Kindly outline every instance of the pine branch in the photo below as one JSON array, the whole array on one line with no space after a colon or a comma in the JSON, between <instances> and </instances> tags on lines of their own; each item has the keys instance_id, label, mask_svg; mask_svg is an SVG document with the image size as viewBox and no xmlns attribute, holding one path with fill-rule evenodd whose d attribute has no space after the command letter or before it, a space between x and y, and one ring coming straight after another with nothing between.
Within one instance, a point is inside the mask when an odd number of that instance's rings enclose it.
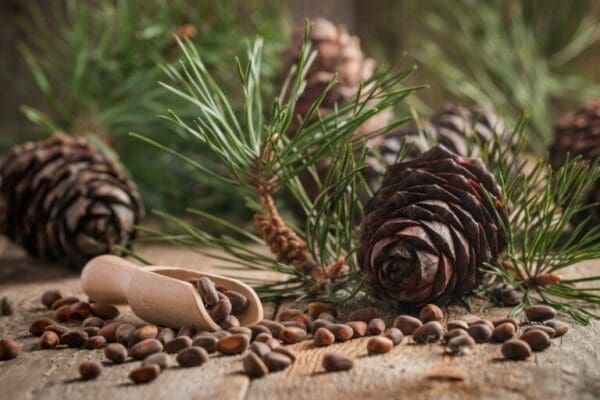
<instances>
[{"instance_id":1,"label":"pine branch","mask_svg":"<svg viewBox=\"0 0 600 400\"><path fill-rule=\"evenodd\" d=\"M600 158L592 162L583 162L580 158L568 159L560 169L553 170L545 158L528 167L525 162L515 163L524 157L518 152L512 157L495 157L495 168L504 203L510 205L511 213L508 220L502 222L501 227L507 243L506 254L507 262L488 265L488 270L502 281L525 293L523 303L514 310L519 313L524 305L536 301L545 302L568 313L579 322L588 323L590 318L599 318L598 314L592 312L588 307L600 304L600 296L590 293L590 289L578 285L600 281L600 275L572 280L563 279L559 273L577 263L600 258L600 226L588 228L588 219L574 224L574 217L589 207L597 207L598 204L583 204L584 196L600 178ZM523 135L522 124L515 132L518 137ZM486 154L486 149L482 147L482 152Z\"/></svg>"},{"instance_id":2,"label":"pine branch","mask_svg":"<svg viewBox=\"0 0 600 400\"><path fill-rule=\"evenodd\" d=\"M256 287L264 299L288 297L325 299L335 302L346 301L363 288L354 260L355 222L360 215L359 194L361 190L360 170L365 164L366 150L362 150L370 137L383 131L360 137L354 137L354 132L370 118L401 101L420 87L401 87L401 82L413 69L398 72L388 71L376 75L365 84L352 101L338 105L335 111L326 115L318 115L317 111L326 94L336 84L335 77L301 120L292 137L287 134L293 120L297 101L306 86L304 78L314 56L310 51L310 43L305 40L297 65L290 73L281 91L284 96L275 98L269 108L263 106L261 98L261 62L262 42L259 38L249 49L245 66L237 59L236 65L242 87L243 107L235 111L229 98L207 69L196 49L188 42L178 41L184 57L177 66L169 65L165 69L171 81L161 83L164 88L193 105L196 113L194 120L186 120L173 111L166 118L212 151L221 161L228 173L219 175L217 171L207 171L206 176L220 179L224 185L240 189L259 210L255 217L258 236L247 233L223 219L209 213L193 211L213 224L218 224L230 231L232 235L214 235L201 228L166 214L161 215L178 225L186 233L185 237L164 237L181 244L196 243L210 250L212 255L243 268L273 271L288 275L289 279L278 282L264 282ZM288 190L308 214L305 227L294 227L280 215L276 201L278 196ZM322 162L330 163L329 171L322 182L318 179L322 194L312 203L298 178L302 172L318 177L316 165ZM256 252L245 241L236 240L236 236L267 245L271 251L270 256ZM154 144L198 168L205 167L160 143ZM263 117L268 108L271 113Z\"/></svg>"}]
</instances>

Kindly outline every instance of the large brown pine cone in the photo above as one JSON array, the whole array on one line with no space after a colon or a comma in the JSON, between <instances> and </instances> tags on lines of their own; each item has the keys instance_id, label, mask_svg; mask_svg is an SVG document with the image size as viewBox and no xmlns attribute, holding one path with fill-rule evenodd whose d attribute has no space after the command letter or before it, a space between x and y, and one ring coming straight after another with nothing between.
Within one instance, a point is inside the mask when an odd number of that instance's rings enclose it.
<instances>
[{"instance_id":1,"label":"large brown pine cone","mask_svg":"<svg viewBox=\"0 0 600 400\"><path fill-rule=\"evenodd\" d=\"M380 185L380 181L388 166L393 165L396 160L403 141L408 151L407 157L411 159L428 150L437 144L441 144L457 154L466 157L479 157L479 144L487 144L491 147L496 140L504 141L508 146L511 137L510 132L504 120L500 117L489 107L476 107L468 108L452 104L448 104L438 113L428 120L422 120L382 136L376 137L369 142L369 146L377 151L377 156L370 156L367 160L368 168L364 171L372 190L377 190Z\"/></svg>"},{"instance_id":2,"label":"large brown pine cone","mask_svg":"<svg viewBox=\"0 0 600 400\"><path fill-rule=\"evenodd\" d=\"M381 188L367 204L367 213L361 227L361 236L357 251L358 263L363 272L367 284L376 296L392 302L417 306L432 302L444 304L454 301L478 286L481 274L480 267L496 257L502 246L498 221L491 205L485 199L486 190L504 215L504 207L499 198L499 188L494 178L479 159L470 159L459 156L440 145L435 147L412 160L391 166L386 173Z\"/></svg>"},{"instance_id":3,"label":"large brown pine cone","mask_svg":"<svg viewBox=\"0 0 600 400\"><path fill-rule=\"evenodd\" d=\"M86 140L62 135L57 135L43 141L26 143L15 147L11 150L0 168L0 231L25 248L31 255L56 260L79 268L95 256L108 253L120 253L118 246L125 246L134 235L134 225L138 223L144 212L142 204L135 184L121 173L118 167Z\"/></svg>"},{"instance_id":4,"label":"large brown pine cone","mask_svg":"<svg viewBox=\"0 0 600 400\"><path fill-rule=\"evenodd\" d=\"M554 128L554 142L550 151L550 159L553 167L557 169L565 162L568 156L580 156L585 160L594 160L600 156L600 98L588 102L584 106L577 110L569 112L559 119ZM576 217L574 222L578 222L589 216L590 218L590 227L600 224L600 204L587 210ZM586 204L600 203L600 182L597 182L593 189L591 189L584 200Z\"/></svg>"}]
</instances>

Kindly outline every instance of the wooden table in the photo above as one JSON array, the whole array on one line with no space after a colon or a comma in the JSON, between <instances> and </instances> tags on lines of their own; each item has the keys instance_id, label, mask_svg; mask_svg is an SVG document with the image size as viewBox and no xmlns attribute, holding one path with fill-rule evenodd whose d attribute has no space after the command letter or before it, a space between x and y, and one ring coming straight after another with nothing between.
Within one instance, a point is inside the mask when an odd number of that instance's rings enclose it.
<instances>
[{"instance_id":1,"label":"wooden table","mask_svg":"<svg viewBox=\"0 0 600 400\"><path fill-rule=\"evenodd\" d=\"M107 363L99 379L88 382L77 381L79 363L85 360L103 360L103 352L99 350L39 350L27 331L30 322L49 313L39 303L40 295L47 289L58 288L64 293L83 296L76 273L29 258L0 237L0 296L7 296L14 301L18 311L11 317L0 317L0 337L9 336L17 339L22 345L22 354L18 358L0 363L0 400L38 399L100 399L107 400L130 399L204 399L217 400L240 399L328 399L460 399L465 398L488 399L600 399L600 322L586 327L576 325L563 316L571 325L570 331L561 339L554 339L552 347L524 362L508 362L500 359L499 344L478 345L477 354L465 357L446 356L441 345L417 345L409 343L407 339L388 354L370 357L366 355L366 339L357 339L325 349L314 348L308 340L290 347L300 353L298 361L285 371L271 374L262 379L250 380L242 373L241 356L224 357L216 355L202 367L188 369L170 368L150 384L135 386L127 379L128 373L139 363L133 362L113 366ZM143 255L159 263L211 270L212 262L197 254L169 248L142 248ZM321 368L321 356L332 348L357 357L355 368L348 372L324 374ZM488 319L505 316L509 309L491 308L484 313ZM599 261L576 266L577 271L600 271ZM449 307L450 318L467 312L461 307ZM269 303L266 317L273 317L277 306ZM135 318L124 309L124 318Z\"/></svg>"}]
</instances>

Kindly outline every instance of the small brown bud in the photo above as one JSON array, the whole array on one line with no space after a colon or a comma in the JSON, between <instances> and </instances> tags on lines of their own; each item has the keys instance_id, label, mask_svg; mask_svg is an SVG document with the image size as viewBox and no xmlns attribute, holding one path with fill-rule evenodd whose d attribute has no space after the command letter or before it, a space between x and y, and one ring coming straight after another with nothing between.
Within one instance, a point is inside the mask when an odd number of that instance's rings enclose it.
<instances>
[{"instance_id":1,"label":"small brown bud","mask_svg":"<svg viewBox=\"0 0 600 400\"><path fill-rule=\"evenodd\" d=\"M120 314L118 308L113 305L105 303L91 303L90 306L93 315L99 318L106 320L111 320L117 318Z\"/></svg>"},{"instance_id":2,"label":"small brown bud","mask_svg":"<svg viewBox=\"0 0 600 400\"><path fill-rule=\"evenodd\" d=\"M311 333L314 334L319 328L328 326L329 325L333 325L331 324L335 323L325 319L316 319L311 325ZM365 324L365 331L366 329L366 323L362 322Z\"/></svg>"},{"instance_id":3,"label":"small brown bud","mask_svg":"<svg viewBox=\"0 0 600 400\"><path fill-rule=\"evenodd\" d=\"M238 319L233 315L229 315L225 317L225 319L220 323L220 327L227 330L227 329L235 327L240 327L240 323Z\"/></svg>"},{"instance_id":4,"label":"small brown bud","mask_svg":"<svg viewBox=\"0 0 600 400\"><path fill-rule=\"evenodd\" d=\"M155 365L159 366L161 370L164 370L168 368L169 364L169 356L165 353L160 352L162 353L155 353L150 355L145 358L142 364L142 366Z\"/></svg>"},{"instance_id":5,"label":"small brown bud","mask_svg":"<svg viewBox=\"0 0 600 400\"><path fill-rule=\"evenodd\" d=\"M289 357L283 354L273 351L268 353L262 358L265 363L270 371L273 372L280 371L286 369L290 364L291 366L292 361Z\"/></svg>"},{"instance_id":6,"label":"small brown bud","mask_svg":"<svg viewBox=\"0 0 600 400\"><path fill-rule=\"evenodd\" d=\"M179 365L184 368L187 368L200 366L206 362L209 358L208 354L204 348L200 347L189 347L179 352L176 357L176 360Z\"/></svg>"},{"instance_id":7,"label":"small brown bud","mask_svg":"<svg viewBox=\"0 0 600 400\"><path fill-rule=\"evenodd\" d=\"M218 324L225 320L226 317L231 314L232 308L231 302L227 298L219 300L210 310L209 313L214 322Z\"/></svg>"},{"instance_id":8,"label":"small brown bud","mask_svg":"<svg viewBox=\"0 0 600 400\"><path fill-rule=\"evenodd\" d=\"M525 341L530 347L533 352L543 351L551 345L550 337L544 331L537 329L532 329L525 332L521 335L520 340Z\"/></svg>"},{"instance_id":9,"label":"small brown bud","mask_svg":"<svg viewBox=\"0 0 600 400\"><path fill-rule=\"evenodd\" d=\"M329 352L324 355L322 364L324 368L327 372L342 371L349 370L353 368L354 363L352 359L344 354L337 352Z\"/></svg>"},{"instance_id":10,"label":"small brown bud","mask_svg":"<svg viewBox=\"0 0 600 400\"><path fill-rule=\"evenodd\" d=\"M218 292L215 285L213 281L206 277L198 279L196 288L201 297L203 302L208 306L213 306L219 301L219 297Z\"/></svg>"},{"instance_id":11,"label":"small brown bud","mask_svg":"<svg viewBox=\"0 0 600 400\"><path fill-rule=\"evenodd\" d=\"M155 325L145 325L138 328L132 333L128 336L127 341L127 346L130 348L139 343L147 339L153 339L157 338L158 334L158 327Z\"/></svg>"},{"instance_id":12,"label":"small brown bud","mask_svg":"<svg viewBox=\"0 0 600 400\"><path fill-rule=\"evenodd\" d=\"M167 343L164 347L166 353L175 354L179 352L184 349L192 346L192 339L187 336L180 336Z\"/></svg>"},{"instance_id":13,"label":"small brown bud","mask_svg":"<svg viewBox=\"0 0 600 400\"><path fill-rule=\"evenodd\" d=\"M84 331L78 330L73 330L63 334L60 338L60 343L72 348L78 348L83 346L88 339L88 335Z\"/></svg>"},{"instance_id":14,"label":"small brown bud","mask_svg":"<svg viewBox=\"0 0 600 400\"><path fill-rule=\"evenodd\" d=\"M447 343L447 346L452 354L459 355L468 355L472 354L476 346L475 341L470 335L460 334L450 339Z\"/></svg>"},{"instance_id":15,"label":"small brown bud","mask_svg":"<svg viewBox=\"0 0 600 400\"><path fill-rule=\"evenodd\" d=\"M55 347L60 343L60 339L58 335L54 332L50 331L46 331L41 335L39 343L41 348L46 349L50 349Z\"/></svg>"},{"instance_id":16,"label":"small brown bud","mask_svg":"<svg viewBox=\"0 0 600 400\"><path fill-rule=\"evenodd\" d=\"M394 346L400 344L402 341L404 336L402 332L397 328L392 328L387 329L384 334L385 337L389 338L392 342Z\"/></svg>"},{"instance_id":17,"label":"small brown bud","mask_svg":"<svg viewBox=\"0 0 600 400\"><path fill-rule=\"evenodd\" d=\"M490 341L492 337L493 331L487 324L474 324L469 327L467 333L474 339L476 343L485 343Z\"/></svg>"},{"instance_id":18,"label":"small brown bud","mask_svg":"<svg viewBox=\"0 0 600 400\"><path fill-rule=\"evenodd\" d=\"M129 376L130 379L137 384L146 383L152 381L157 378L161 371L160 367L154 363L149 365L141 366L136 368L132 370Z\"/></svg>"},{"instance_id":19,"label":"small brown bud","mask_svg":"<svg viewBox=\"0 0 600 400\"><path fill-rule=\"evenodd\" d=\"M382 336L375 336L368 341L367 346L367 350L369 354L383 354L389 352L393 347L393 342L389 338Z\"/></svg>"},{"instance_id":20,"label":"small brown bud","mask_svg":"<svg viewBox=\"0 0 600 400\"><path fill-rule=\"evenodd\" d=\"M494 329L492 337L497 342L505 342L505 341L513 338L516 332L515 326L511 322L506 322L499 325Z\"/></svg>"},{"instance_id":21,"label":"small brown bud","mask_svg":"<svg viewBox=\"0 0 600 400\"><path fill-rule=\"evenodd\" d=\"M212 336L197 336L193 339L192 346L201 347L205 349L209 354L217 351L217 344L218 340L216 337Z\"/></svg>"},{"instance_id":22,"label":"small brown bud","mask_svg":"<svg viewBox=\"0 0 600 400\"><path fill-rule=\"evenodd\" d=\"M530 330L535 329L540 330L544 332L551 338L555 337L556 335L556 331L552 328L548 326L544 325L532 325L527 327L523 330L523 334L524 333Z\"/></svg>"},{"instance_id":23,"label":"small brown bud","mask_svg":"<svg viewBox=\"0 0 600 400\"><path fill-rule=\"evenodd\" d=\"M265 363L261 358L261 357L251 351L244 359L243 364L244 370L248 376L252 377L257 378L265 376L269 372L268 368Z\"/></svg>"},{"instance_id":24,"label":"small brown bud","mask_svg":"<svg viewBox=\"0 0 600 400\"><path fill-rule=\"evenodd\" d=\"M528 343L518 339L512 339L505 341L501 348L502 355L507 359L512 360L524 360L528 358L531 354L531 349Z\"/></svg>"},{"instance_id":25,"label":"small brown bud","mask_svg":"<svg viewBox=\"0 0 600 400\"><path fill-rule=\"evenodd\" d=\"M134 333L136 329L134 325L125 323L122 323L116 330L115 334L116 342L128 346L129 337Z\"/></svg>"},{"instance_id":26,"label":"small brown bud","mask_svg":"<svg viewBox=\"0 0 600 400\"><path fill-rule=\"evenodd\" d=\"M512 318L501 318L493 321L492 322L495 328L496 327L504 323L510 323L515 327L515 331L518 330L519 326L516 320Z\"/></svg>"},{"instance_id":27,"label":"small brown bud","mask_svg":"<svg viewBox=\"0 0 600 400\"><path fill-rule=\"evenodd\" d=\"M223 338L218 341L217 346L217 351L223 354L228 355L239 354L243 352L248 348L249 344L249 336L242 334L235 334Z\"/></svg>"},{"instance_id":28,"label":"small brown bud","mask_svg":"<svg viewBox=\"0 0 600 400\"><path fill-rule=\"evenodd\" d=\"M74 319L84 320L92 315L91 307L89 303L79 301L74 303L70 305L70 310L71 318Z\"/></svg>"},{"instance_id":29,"label":"small brown bud","mask_svg":"<svg viewBox=\"0 0 600 400\"><path fill-rule=\"evenodd\" d=\"M424 324L419 328L414 331L412 335L413 340L417 343L433 343L438 341L442 338L443 334L443 329L440 323L436 321L431 321Z\"/></svg>"},{"instance_id":30,"label":"small brown bud","mask_svg":"<svg viewBox=\"0 0 600 400\"><path fill-rule=\"evenodd\" d=\"M78 298L74 296L69 296L67 297L61 298L57 300L53 303L51 307L54 311L65 305L70 305L80 301L79 300Z\"/></svg>"},{"instance_id":31,"label":"small brown bud","mask_svg":"<svg viewBox=\"0 0 600 400\"><path fill-rule=\"evenodd\" d=\"M288 347L282 346L280 346L273 349L272 350L273 352L280 353L288 357L292 362L296 361L297 357L297 354L292 350Z\"/></svg>"},{"instance_id":32,"label":"small brown bud","mask_svg":"<svg viewBox=\"0 0 600 400\"><path fill-rule=\"evenodd\" d=\"M116 331L118 328L122 323L118 322L110 322L102 327L99 332L98 334L106 338L107 342L111 343L116 341Z\"/></svg>"},{"instance_id":33,"label":"small brown bud","mask_svg":"<svg viewBox=\"0 0 600 400\"><path fill-rule=\"evenodd\" d=\"M362 308L355 311L349 314L347 320L357 320L362 321L367 323L378 316L378 310L374 307L365 307L367 308Z\"/></svg>"},{"instance_id":34,"label":"small brown bud","mask_svg":"<svg viewBox=\"0 0 600 400\"><path fill-rule=\"evenodd\" d=\"M272 334L270 330L264 325L257 324L249 327L250 328L252 333L251 340L255 340L258 336L259 334L264 333L270 335L268 336L272 336Z\"/></svg>"},{"instance_id":35,"label":"small brown bud","mask_svg":"<svg viewBox=\"0 0 600 400\"><path fill-rule=\"evenodd\" d=\"M184 326L180 328L176 336L186 336L191 338L195 336L196 332L196 328L192 325L187 325L189 326Z\"/></svg>"},{"instance_id":36,"label":"small brown bud","mask_svg":"<svg viewBox=\"0 0 600 400\"><path fill-rule=\"evenodd\" d=\"M394 320L393 327L400 329L404 335L412 335L414 331L415 331L424 324L418 319L408 315L400 315Z\"/></svg>"},{"instance_id":37,"label":"small brown bud","mask_svg":"<svg viewBox=\"0 0 600 400\"><path fill-rule=\"evenodd\" d=\"M324 327L317 329L314 335L313 340L314 345L319 347L328 346L335 342L335 335L331 331Z\"/></svg>"},{"instance_id":38,"label":"small brown bud","mask_svg":"<svg viewBox=\"0 0 600 400\"><path fill-rule=\"evenodd\" d=\"M6 297L2 297L0 300L0 315L5 316L10 316L14 314L15 310L14 304Z\"/></svg>"},{"instance_id":39,"label":"small brown bud","mask_svg":"<svg viewBox=\"0 0 600 400\"><path fill-rule=\"evenodd\" d=\"M530 306L525 308L525 313L527 317L530 321L541 322L551 319L555 317L557 313L555 309L549 306L543 305L536 305Z\"/></svg>"},{"instance_id":40,"label":"small brown bud","mask_svg":"<svg viewBox=\"0 0 600 400\"><path fill-rule=\"evenodd\" d=\"M231 290L227 290L223 292L227 297L230 301L232 308L231 313L235 315L240 315L247 311L249 306L249 302L247 298L242 294Z\"/></svg>"},{"instance_id":41,"label":"small brown bud","mask_svg":"<svg viewBox=\"0 0 600 400\"><path fill-rule=\"evenodd\" d=\"M79 366L79 372L82 380L91 380L96 378L101 375L102 369L101 364L95 361L84 361Z\"/></svg>"},{"instance_id":42,"label":"small brown bud","mask_svg":"<svg viewBox=\"0 0 600 400\"><path fill-rule=\"evenodd\" d=\"M443 341L444 343L448 343L449 341L455 337L460 336L468 336L468 335L467 331L460 328L455 328L446 332L443 337Z\"/></svg>"},{"instance_id":43,"label":"small brown bud","mask_svg":"<svg viewBox=\"0 0 600 400\"><path fill-rule=\"evenodd\" d=\"M118 364L122 363L126 361L128 357L128 353L126 347L119 343L109 343L105 348L105 354L106 358L113 362L113 363Z\"/></svg>"},{"instance_id":44,"label":"small brown bud","mask_svg":"<svg viewBox=\"0 0 600 400\"><path fill-rule=\"evenodd\" d=\"M322 302L313 302L308 304L307 309L309 315L314 319L320 318L321 313L326 313L334 317L337 317L337 308L333 304Z\"/></svg>"},{"instance_id":45,"label":"small brown bud","mask_svg":"<svg viewBox=\"0 0 600 400\"><path fill-rule=\"evenodd\" d=\"M345 324L351 327L353 331L353 338L358 338L363 337L367 334L368 324L363 321L350 321Z\"/></svg>"},{"instance_id":46,"label":"small brown bud","mask_svg":"<svg viewBox=\"0 0 600 400\"><path fill-rule=\"evenodd\" d=\"M279 312L277 316L277 321L282 322L291 320L295 315L303 314L301 313L303 312L299 310L294 308L284 307Z\"/></svg>"},{"instance_id":47,"label":"small brown bud","mask_svg":"<svg viewBox=\"0 0 600 400\"><path fill-rule=\"evenodd\" d=\"M552 273L541 273L537 275L531 280L530 285L533 287L545 287L549 285L558 283L561 279L560 275L550 272Z\"/></svg>"},{"instance_id":48,"label":"small brown bud","mask_svg":"<svg viewBox=\"0 0 600 400\"><path fill-rule=\"evenodd\" d=\"M62 297L61 293L57 290L48 290L43 293L43 294L41 298L41 302L46 308L51 309L53 304L58 300L62 298Z\"/></svg>"},{"instance_id":49,"label":"small brown bud","mask_svg":"<svg viewBox=\"0 0 600 400\"><path fill-rule=\"evenodd\" d=\"M555 337L559 337L563 335L568 331L569 327L566 323L559 321L552 320L545 323L545 326L547 326L555 330Z\"/></svg>"},{"instance_id":50,"label":"small brown bud","mask_svg":"<svg viewBox=\"0 0 600 400\"><path fill-rule=\"evenodd\" d=\"M92 316L87 318L82 322L82 326L85 327L96 327L100 328L104 326L104 321L100 318Z\"/></svg>"},{"instance_id":51,"label":"small brown bud","mask_svg":"<svg viewBox=\"0 0 600 400\"><path fill-rule=\"evenodd\" d=\"M54 311L54 319L60 322L66 322L70 320L71 316L70 305L67 304L62 306L58 308Z\"/></svg>"},{"instance_id":52,"label":"small brown bud","mask_svg":"<svg viewBox=\"0 0 600 400\"><path fill-rule=\"evenodd\" d=\"M345 324L334 324L324 327L333 333L335 337L336 341L344 342L351 339L354 335L354 330L349 326Z\"/></svg>"},{"instance_id":53,"label":"small brown bud","mask_svg":"<svg viewBox=\"0 0 600 400\"><path fill-rule=\"evenodd\" d=\"M262 325L267 327L271 332L273 337L279 337L279 335L284 326L279 322L271 320L263 320L259 322L259 325Z\"/></svg>"},{"instance_id":54,"label":"small brown bud","mask_svg":"<svg viewBox=\"0 0 600 400\"><path fill-rule=\"evenodd\" d=\"M19 344L15 341L6 337L5 339L0 339L0 360L9 360L17 357L20 353L20 348Z\"/></svg>"},{"instance_id":55,"label":"small brown bud","mask_svg":"<svg viewBox=\"0 0 600 400\"><path fill-rule=\"evenodd\" d=\"M92 336L87 339L84 345L85 349L99 349L103 347L106 343L106 339L102 336Z\"/></svg>"},{"instance_id":56,"label":"small brown bud","mask_svg":"<svg viewBox=\"0 0 600 400\"><path fill-rule=\"evenodd\" d=\"M262 342L258 342L254 341L250 346L250 350L258 355L262 358L265 355L272 351L270 347L266 344Z\"/></svg>"},{"instance_id":57,"label":"small brown bud","mask_svg":"<svg viewBox=\"0 0 600 400\"><path fill-rule=\"evenodd\" d=\"M45 331L51 331L55 333L60 337L61 336L65 333L69 332L70 330L69 328L63 325L57 324L52 324L47 327L46 327Z\"/></svg>"},{"instance_id":58,"label":"small brown bud","mask_svg":"<svg viewBox=\"0 0 600 400\"><path fill-rule=\"evenodd\" d=\"M164 351L163 350L163 346L161 342L156 339L145 339L131 347L130 354L134 359L141 360L152 354ZM190 341L192 340L188 338Z\"/></svg>"},{"instance_id":59,"label":"small brown bud","mask_svg":"<svg viewBox=\"0 0 600 400\"><path fill-rule=\"evenodd\" d=\"M227 329L227 333L228 332L232 334L242 334L247 335L250 339L252 336L252 330L246 327L238 326L236 327L231 327Z\"/></svg>"},{"instance_id":60,"label":"small brown bud","mask_svg":"<svg viewBox=\"0 0 600 400\"><path fill-rule=\"evenodd\" d=\"M328 313L321 313L318 317L318 319L326 320L330 322L335 323L336 321L336 316L332 315Z\"/></svg>"},{"instance_id":61,"label":"small brown bud","mask_svg":"<svg viewBox=\"0 0 600 400\"><path fill-rule=\"evenodd\" d=\"M281 330L279 337L285 344L292 344L297 343L305 339L307 335L305 330L297 327L286 327Z\"/></svg>"},{"instance_id":62,"label":"small brown bud","mask_svg":"<svg viewBox=\"0 0 600 400\"><path fill-rule=\"evenodd\" d=\"M159 341L165 345L176 337L174 330L170 328L166 327L162 329L161 330L157 337Z\"/></svg>"},{"instance_id":63,"label":"small brown bud","mask_svg":"<svg viewBox=\"0 0 600 400\"><path fill-rule=\"evenodd\" d=\"M29 328L29 331L32 335L37 336L41 336L48 326L55 324L55 321L51 319L47 318L42 318L32 322Z\"/></svg>"},{"instance_id":64,"label":"small brown bud","mask_svg":"<svg viewBox=\"0 0 600 400\"><path fill-rule=\"evenodd\" d=\"M256 342L260 342L265 343L272 339L270 332L268 333L260 333L255 339Z\"/></svg>"},{"instance_id":65,"label":"small brown bud","mask_svg":"<svg viewBox=\"0 0 600 400\"><path fill-rule=\"evenodd\" d=\"M424 323L432 321L436 321L440 322L443 320L444 316L443 312L440 307L434 304L428 304L421 309L420 314L420 320Z\"/></svg>"},{"instance_id":66,"label":"small brown bud","mask_svg":"<svg viewBox=\"0 0 600 400\"><path fill-rule=\"evenodd\" d=\"M459 320L449 320L447 324L447 330L450 331L454 329L462 329L466 331L468 329L468 325L465 321Z\"/></svg>"},{"instance_id":67,"label":"small brown bud","mask_svg":"<svg viewBox=\"0 0 600 400\"><path fill-rule=\"evenodd\" d=\"M369 335L380 335L384 332L386 327L385 323L382 319L378 318L373 318L368 324L368 330L367 330Z\"/></svg>"}]
</instances>

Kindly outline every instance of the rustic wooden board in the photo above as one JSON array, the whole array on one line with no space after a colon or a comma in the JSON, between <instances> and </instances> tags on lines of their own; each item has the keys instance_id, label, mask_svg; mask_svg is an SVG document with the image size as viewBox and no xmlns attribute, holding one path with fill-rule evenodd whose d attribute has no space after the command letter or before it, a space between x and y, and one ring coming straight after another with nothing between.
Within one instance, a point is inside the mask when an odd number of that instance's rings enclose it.
<instances>
[{"instance_id":1,"label":"rustic wooden board","mask_svg":"<svg viewBox=\"0 0 600 400\"><path fill-rule=\"evenodd\" d=\"M573 324L564 338L554 340L551 348L525 362L507 362L500 359L499 344L478 345L477 355L456 358L445 355L440 345L419 346L405 342L386 355L370 357L366 355L366 339L355 340L323 349L313 348L309 341L292 346L299 354L299 360L288 370L251 381L241 373L241 357L215 357L202 367L185 370L177 368L169 369L149 385L133 386L127 379L128 372L138 363L132 362L117 366L107 366L98 380L84 383L76 380L78 363L87 359L103 360L102 351L37 350L35 339L28 338L27 327L31 321L48 313L39 306L39 299L44 290L59 287L65 292L82 296L77 274L28 258L0 238L0 296L8 296L16 303L18 310L14 317L0 317L0 336L16 337L23 345L24 354L16 359L0 363L0 399L68 399L72 398L185 399L332 399L463 398L491 399L554 398L600 399L600 323L596 322L587 328ZM163 247L143 249L144 256L156 262L214 271L212 262L201 255ZM324 353L334 348L357 357L355 369L348 372L323 374L320 362ZM576 267L576 274L600 273L600 262L592 262ZM484 312L487 318L505 316L509 309L493 308ZM452 307L448 310L451 317L465 313L461 307ZM124 309L124 318L133 320L133 316ZM275 312L274 305L268 305L269 316Z\"/></svg>"}]
</instances>

